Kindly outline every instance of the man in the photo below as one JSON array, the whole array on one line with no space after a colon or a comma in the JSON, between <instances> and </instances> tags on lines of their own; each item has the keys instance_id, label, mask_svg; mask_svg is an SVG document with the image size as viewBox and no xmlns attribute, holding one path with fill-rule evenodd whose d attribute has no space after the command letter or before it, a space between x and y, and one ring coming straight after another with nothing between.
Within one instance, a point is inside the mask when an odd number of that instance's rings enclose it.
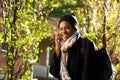
<instances>
[{"instance_id":1,"label":"man","mask_svg":"<svg viewBox=\"0 0 120 80\"><path fill-rule=\"evenodd\" d=\"M83 39L80 34L77 30L77 28L79 25L78 21L75 15L71 13L72 14L67 14L62 17L59 21L58 26L58 33L55 37L55 54L54 52L52 62L50 68L50 73L54 76L58 78L60 80L103 80L99 75L98 73L100 73L100 71L101 70L97 69L95 62L96 63L94 59L95 55L95 50L96 52L97 48L91 40L89 38L87 42L85 42L87 48L83 52Z\"/></svg>"}]
</instances>

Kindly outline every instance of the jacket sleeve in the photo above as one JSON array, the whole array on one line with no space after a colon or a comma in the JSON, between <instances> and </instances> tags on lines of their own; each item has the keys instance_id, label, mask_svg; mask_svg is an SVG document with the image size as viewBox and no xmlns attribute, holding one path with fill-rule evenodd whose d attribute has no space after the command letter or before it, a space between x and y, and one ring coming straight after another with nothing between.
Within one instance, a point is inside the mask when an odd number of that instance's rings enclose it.
<instances>
[{"instance_id":1,"label":"jacket sleeve","mask_svg":"<svg viewBox=\"0 0 120 80\"><path fill-rule=\"evenodd\" d=\"M60 56L58 57L57 58L56 53L54 53L52 57L52 60L50 66L50 72L54 77L59 78L60 66Z\"/></svg>"},{"instance_id":2,"label":"jacket sleeve","mask_svg":"<svg viewBox=\"0 0 120 80\"><path fill-rule=\"evenodd\" d=\"M89 75L92 76L96 75L95 76L97 77L94 77L94 80L108 80L112 74L112 69L110 57L107 53L106 49L103 48L99 49L97 48L93 41L92 40L89 46L89 51L88 49L89 53L89 58L90 56L89 61L90 61L89 64L89 69L90 67L89 72L90 72L93 74L95 75L93 75ZM93 73L91 72L95 72Z\"/></svg>"},{"instance_id":3,"label":"jacket sleeve","mask_svg":"<svg viewBox=\"0 0 120 80\"><path fill-rule=\"evenodd\" d=\"M101 56L100 54L102 60L101 60L103 64L102 63L103 67L103 76L102 74L103 79L107 80L108 79L110 78L113 72L112 71L112 65L110 57L107 51L105 51L107 50L103 48L99 50L101 51L101 52Z\"/></svg>"}]
</instances>

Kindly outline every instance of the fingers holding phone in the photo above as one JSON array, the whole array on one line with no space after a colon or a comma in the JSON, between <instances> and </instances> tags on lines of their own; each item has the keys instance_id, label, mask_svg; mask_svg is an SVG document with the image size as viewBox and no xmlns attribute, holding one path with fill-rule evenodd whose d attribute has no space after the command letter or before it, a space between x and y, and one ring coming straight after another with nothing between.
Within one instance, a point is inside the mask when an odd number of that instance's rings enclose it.
<instances>
[{"instance_id":1,"label":"fingers holding phone","mask_svg":"<svg viewBox=\"0 0 120 80\"><path fill-rule=\"evenodd\" d=\"M61 45L61 39L62 41L61 34L59 32L57 35L56 33L55 40L55 48L57 55L58 56L59 56Z\"/></svg>"}]
</instances>

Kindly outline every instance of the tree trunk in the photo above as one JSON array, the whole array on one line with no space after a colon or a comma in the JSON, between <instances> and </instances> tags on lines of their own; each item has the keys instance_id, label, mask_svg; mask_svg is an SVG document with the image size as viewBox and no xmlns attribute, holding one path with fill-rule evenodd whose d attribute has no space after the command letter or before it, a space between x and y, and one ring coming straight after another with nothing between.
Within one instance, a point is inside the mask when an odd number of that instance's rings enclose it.
<instances>
[{"instance_id":1,"label":"tree trunk","mask_svg":"<svg viewBox=\"0 0 120 80\"><path fill-rule=\"evenodd\" d=\"M106 2L104 2L103 11L103 35L102 38L103 36L102 40L103 48L106 48Z\"/></svg>"}]
</instances>

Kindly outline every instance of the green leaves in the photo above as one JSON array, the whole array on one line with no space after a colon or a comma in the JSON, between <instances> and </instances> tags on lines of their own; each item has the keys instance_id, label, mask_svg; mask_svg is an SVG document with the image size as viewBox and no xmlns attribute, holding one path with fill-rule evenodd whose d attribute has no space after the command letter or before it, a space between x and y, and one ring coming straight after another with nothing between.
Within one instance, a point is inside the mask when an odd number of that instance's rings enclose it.
<instances>
[{"instance_id":1,"label":"green leaves","mask_svg":"<svg viewBox=\"0 0 120 80\"><path fill-rule=\"evenodd\" d=\"M22 68L26 68L27 72L26 70L20 68L21 71L19 71L17 75L21 76L19 77L18 77L26 80L30 71L31 63L27 61L30 59L38 59L38 54L42 51L39 47L41 41L46 38L50 36L51 37L52 29L54 31L53 26L49 25L48 21L50 17L59 18L65 14L70 12L74 12L77 16L80 26L79 24L79 29L80 33L84 36L90 37L99 47L102 47L103 26L104 23L105 25L106 37L107 47L109 51L114 51L112 52L118 53L120 52L119 48L120 42L119 40L120 36L120 27L119 29L120 24L120 20L119 11L120 11L119 7L120 5L114 0L105 2L104 0L100 1L96 0L94 1L90 1L84 0L86 1L76 0L73 1L69 0L64 0L66 1L60 0L12 0L8 0L8 3L6 0L6 6L3 6L3 11L0 18L0 23L2 26L0 32L0 43L4 42L8 43L7 47L8 51L6 55L6 60L10 59L5 63L9 65L7 74L14 78L14 80L16 75L13 70L12 72L12 67L16 66L12 62L16 62L17 58L22 56L24 61L23 65L22 63ZM4 32L6 28L6 35ZM15 1L19 1L16 4ZM104 19L105 15L106 17L104 22ZM19 74L19 72L22 73L24 74ZM103 7L104 9L105 7L105 13L104 11ZM2 5L3 1L1 1Z\"/></svg>"},{"instance_id":2,"label":"green leaves","mask_svg":"<svg viewBox=\"0 0 120 80\"><path fill-rule=\"evenodd\" d=\"M7 9L7 11L5 12L3 12L3 18L0 18L0 20L3 25L3 30L0 31L0 41L3 42L3 41L7 43L8 43L8 45L3 47L7 47L8 51L6 54L6 62L7 70L4 74L10 75L5 77L9 80L11 77L13 80L17 80L21 78L24 78L29 80L28 77L31 71L30 72L31 64L34 64L28 61L31 59L34 60L38 60L39 48L39 44L43 39L48 37L50 34L51 30L50 26L49 26L45 16L42 15L37 11L39 6L39 3L35 3L37 2L34 0L26 0L22 1L18 1L15 5L15 3L11 3L6 5ZM23 66L18 69L18 72L14 72L14 68L16 63L19 58L20 57L24 57L22 58L24 62L19 66ZM6 36L3 35L5 35L4 30L5 28L6 30ZM6 39L5 41L3 37L7 38ZM17 6L17 10L16 8ZM16 13L15 11L16 9ZM33 5L34 4L36 5Z\"/></svg>"}]
</instances>

